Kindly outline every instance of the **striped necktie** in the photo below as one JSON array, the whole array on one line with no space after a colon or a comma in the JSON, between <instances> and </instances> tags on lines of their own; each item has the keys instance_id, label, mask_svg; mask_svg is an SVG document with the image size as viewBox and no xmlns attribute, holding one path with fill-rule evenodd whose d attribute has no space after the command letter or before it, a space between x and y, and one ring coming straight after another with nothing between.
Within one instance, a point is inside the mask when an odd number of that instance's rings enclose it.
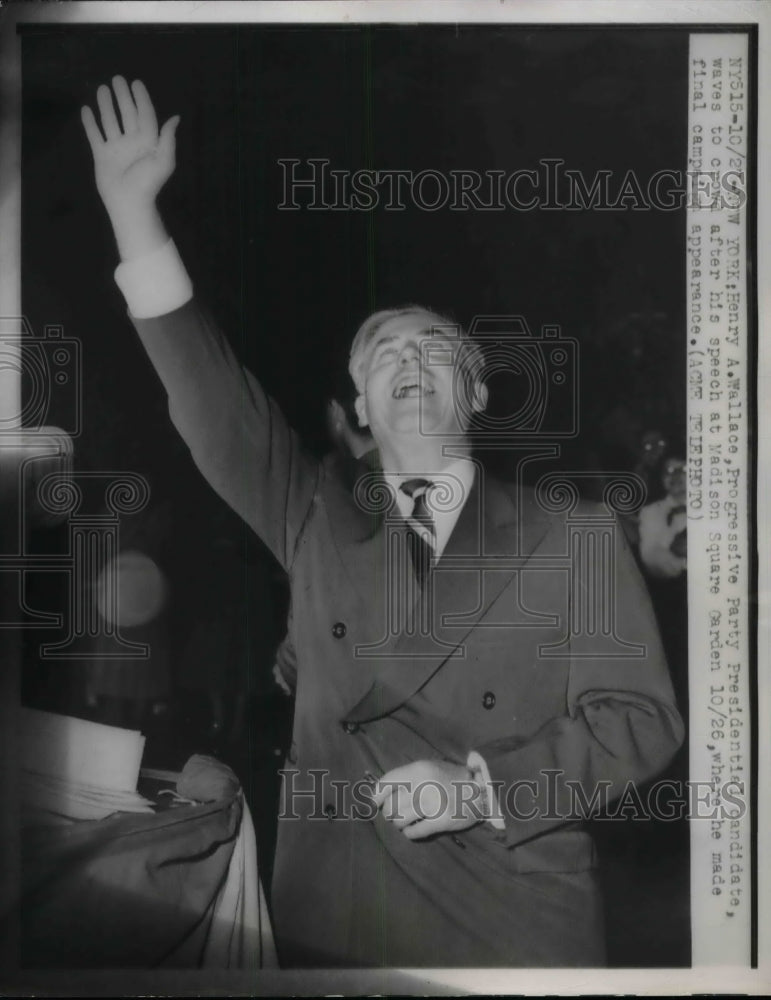
<instances>
[{"instance_id":1,"label":"striped necktie","mask_svg":"<svg viewBox=\"0 0 771 1000\"><path fill-rule=\"evenodd\" d=\"M411 520L425 530L420 532L409 526L407 536L409 551L418 582L422 589L430 573L436 539L436 529L430 509L427 502L427 493L434 484L427 479L415 478L401 482L400 489L413 500L413 509L411 515Z\"/></svg>"}]
</instances>

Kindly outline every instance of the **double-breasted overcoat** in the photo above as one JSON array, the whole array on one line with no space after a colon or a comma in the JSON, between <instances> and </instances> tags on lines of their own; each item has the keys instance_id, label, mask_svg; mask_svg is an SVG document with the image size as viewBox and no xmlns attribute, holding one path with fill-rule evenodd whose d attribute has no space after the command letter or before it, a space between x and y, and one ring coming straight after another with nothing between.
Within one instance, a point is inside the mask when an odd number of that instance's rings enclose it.
<instances>
[{"instance_id":1,"label":"double-breasted overcoat","mask_svg":"<svg viewBox=\"0 0 771 1000\"><path fill-rule=\"evenodd\" d=\"M223 335L195 299L165 316L133 322L168 393L171 416L206 479L258 534L290 575L292 599L292 635L298 669L293 741L286 767L272 894L274 926L281 964L292 966L589 966L603 963L602 919L592 843L574 807L603 787L611 797L663 770L684 736L648 595L621 532L612 530L602 509L578 505L567 511L478 471L427 594L416 586L404 544L405 531L383 481L365 467L351 477L335 461L310 458L276 406L238 362ZM505 831L484 822L462 832L414 842L367 806L366 779L412 761L439 758L463 763L474 749L486 760L504 817Z\"/></svg>"}]
</instances>

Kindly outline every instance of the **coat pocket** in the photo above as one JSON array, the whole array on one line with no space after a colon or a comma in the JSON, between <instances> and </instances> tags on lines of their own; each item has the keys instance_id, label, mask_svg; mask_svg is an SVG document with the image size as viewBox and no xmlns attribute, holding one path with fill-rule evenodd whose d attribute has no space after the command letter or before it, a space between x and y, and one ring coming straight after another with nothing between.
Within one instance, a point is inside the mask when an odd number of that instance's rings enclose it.
<instances>
[{"instance_id":1,"label":"coat pocket","mask_svg":"<svg viewBox=\"0 0 771 1000\"><path fill-rule=\"evenodd\" d=\"M595 845L589 833L579 825L571 825L540 836L514 847L506 847L490 826L474 828L474 839L480 861L500 874L513 876L540 872L575 873L589 870L597 867L597 857Z\"/></svg>"}]
</instances>

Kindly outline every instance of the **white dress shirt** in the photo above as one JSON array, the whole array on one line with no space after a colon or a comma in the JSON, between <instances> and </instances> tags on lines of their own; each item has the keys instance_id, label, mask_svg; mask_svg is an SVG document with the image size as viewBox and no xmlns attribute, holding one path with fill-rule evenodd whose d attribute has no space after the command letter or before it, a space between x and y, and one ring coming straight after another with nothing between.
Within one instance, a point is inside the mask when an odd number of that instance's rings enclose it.
<instances>
[{"instance_id":1,"label":"white dress shirt","mask_svg":"<svg viewBox=\"0 0 771 1000\"><path fill-rule=\"evenodd\" d=\"M395 494L397 508L414 530L427 540L434 552L435 558L440 558L450 537L473 485L475 474L475 466L470 460L460 457L438 471L421 473L419 477L414 473L394 473L383 469L383 476ZM433 485L427 490L426 501L434 523L435 539L431 537L427 527L411 519L415 500L401 489L401 484L415 478L423 478Z\"/></svg>"}]
</instances>

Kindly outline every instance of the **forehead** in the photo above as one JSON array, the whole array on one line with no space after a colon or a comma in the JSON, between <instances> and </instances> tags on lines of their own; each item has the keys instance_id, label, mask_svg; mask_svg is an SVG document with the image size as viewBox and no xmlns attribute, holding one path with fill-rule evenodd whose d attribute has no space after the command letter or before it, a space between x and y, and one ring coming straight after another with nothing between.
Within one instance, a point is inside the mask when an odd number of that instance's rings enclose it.
<instances>
[{"instance_id":1,"label":"forehead","mask_svg":"<svg viewBox=\"0 0 771 1000\"><path fill-rule=\"evenodd\" d=\"M444 320L434 314L421 312L422 313L409 313L393 317L381 325L372 337L371 346L375 346L385 341L401 341L414 338L439 337L450 342L457 340L458 336L457 328L449 324Z\"/></svg>"}]
</instances>

